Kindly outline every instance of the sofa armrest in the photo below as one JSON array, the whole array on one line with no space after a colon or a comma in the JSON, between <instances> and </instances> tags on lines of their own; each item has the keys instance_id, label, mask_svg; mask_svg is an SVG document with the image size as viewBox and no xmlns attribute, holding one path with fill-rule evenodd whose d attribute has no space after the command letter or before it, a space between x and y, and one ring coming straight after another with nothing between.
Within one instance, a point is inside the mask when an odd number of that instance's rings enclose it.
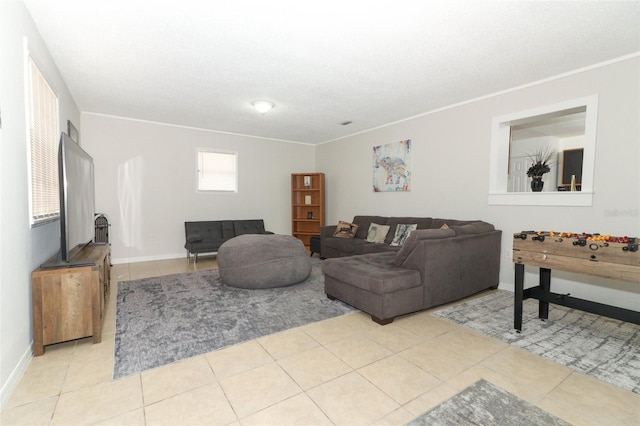
<instances>
[{"instance_id":1,"label":"sofa armrest","mask_svg":"<svg viewBox=\"0 0 640 426\"><path fill-rule=\"evenodd\" d=\"M202 237L199 234L193 233L186 236L186 241L189 243L194 243L202 241Z\"/></svg>"},{"instance_id":2,"label":"sofa armrest","mask_svg":"<svg viewBox=\"0 0 640 426\"><path fill-rule=\"evenodd\" d=\"M501 247L501 231L495 230L490 232L458 236L447 238L419 241L413 250L405 259L401 267L420 271L424 287L425 306L433 306L462 298L499 284L500 259Z\"/></svg>"}]
</instances>

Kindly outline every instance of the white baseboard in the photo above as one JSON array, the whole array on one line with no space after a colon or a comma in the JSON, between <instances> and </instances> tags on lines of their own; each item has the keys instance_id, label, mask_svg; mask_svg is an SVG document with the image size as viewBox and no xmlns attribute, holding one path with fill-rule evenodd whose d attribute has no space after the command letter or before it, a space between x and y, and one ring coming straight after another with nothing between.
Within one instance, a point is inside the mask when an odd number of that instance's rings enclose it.
<instances>
[{"instance_id":1,"label":"white baseboard","mask_svg":"<svg viewBox=\"0 0 640 426\"><path fill-rule=\"evenodd\" d=\"M23 376L33 356L33 341L28 347L18 363L9 376L6 382L2 384L2 388L0 390L0 409L3 409Z\"/></svg>"},{"instance_id":2,"label":"white baseboard","mask_svg":"<svg viewBox=\"0 0 640 426\"><path fill-rule=\"evenodd\" d=\"M512 283L505 283L501 282L498 287L499 289L508 291L513 293L514 291L515 293L515 285Z\"/></svg>"},{"instance_id":3,"label":"white baseboard","mask_svg":"<svg viewBox=\"0 0 640 426\"><path fill-rule=\"evenodd\" d=\"M145 262L161 260L177 259L181 258L187 260L186 252L181 252L181 253L161 255L147 256L128 258L111 258L112 264L137 263L135 262Z\"/></svg>"}]
</instances>

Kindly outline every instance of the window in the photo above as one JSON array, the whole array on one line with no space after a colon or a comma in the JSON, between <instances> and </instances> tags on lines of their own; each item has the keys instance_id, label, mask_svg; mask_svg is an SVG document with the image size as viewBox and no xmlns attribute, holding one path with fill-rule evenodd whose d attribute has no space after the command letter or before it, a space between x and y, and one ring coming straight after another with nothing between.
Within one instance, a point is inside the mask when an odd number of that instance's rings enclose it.
<instances>
[{"instance_id":1,"label":"window","mask_svg":"<svg viewBox=\"0 0 640 426\"><path fill-rule=\"evenodd\" d=\"M490 189L488 200L490 205L536 205L559 206L592 206L597 123L598 95L592 95L586 97L499 117L494 117L492 125L490 176ZM550 127L550 122L564 116L572 116L582 123L579 145L574 146L576 142L569 138L551 147L558 152L573 148L583 148L580 191L572 192L557 190L556 178L551 177L550 184L552 191L530 192L522 189L523 185L510 186L509 180L514 171L512 167L518 165L516 158L509 155L519 147L512 145L512 135L526 127L531 128L535 127L539 130ZM553 136L545 132L544 137ZM546 140L545 147L551 144ZM525 164L519 167L524 171ZM556 159L556 167L560 160ZM534 147L529 149L536 151Z\"/></svg>"},{"instance_id":2,"label":"window","mask_svg":"<svg viewBox=\"0 0 640 426\"><path fill-rule=\"evenodd\" d=\"M30 203L31 225L33 226L51 221L59 217L60 209L58 179L58 158L57 154L59 129L58 108L58 98L43 76L33 60L29 58L27 82L28 86L30 113L29 133L30 137L29 152Z\"/></svg>"},{"instance_id":3,"label":"window","mask_svg":"<svg viewBox=\"0 0 640 426\"><path fill-rule=\"evenodd\" d=\"M237 192L237 153L219 152L209 151L199 149L197 153L198 169L198 180L197 187L198 191Z\"/></svg>"}]
</instances>

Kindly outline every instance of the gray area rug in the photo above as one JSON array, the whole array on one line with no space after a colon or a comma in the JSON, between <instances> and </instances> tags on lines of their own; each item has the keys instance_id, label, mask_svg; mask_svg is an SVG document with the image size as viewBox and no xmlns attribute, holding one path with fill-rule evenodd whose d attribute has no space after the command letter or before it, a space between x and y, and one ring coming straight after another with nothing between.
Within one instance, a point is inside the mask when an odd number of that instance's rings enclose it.
<instances>
[{"instance_id":1,"label":"gray area rug","mask_svg":"<svg viewBox=\"0 0 640 426\"><path fill-rule=\"evenodd\" d=\"M445 308L432 314L470 328L571 368L640 395L640 325L621 321L557 305L549 304L549 319L545 321L538 319L538 300L528 299L523 302L523 326L522 333L517 333L513 327L514 294L504 290L498 290L485 296Z\"/></svg>"},{"instance_id":2,"label":"gray area rug","mask_svg":"<svg viewBox=\"0 0 640 426\"><path fill-rule=\"evenodd\" d=\"M118 282L114 368L113 379L122 377L270 334L355 311L352 307L336 300L329 300L324 293L324 281L319 258L313 258L311 276L303 282L292 286L270 289L252 290L229 287L222 283L216 270L210 270L129 281Z\"/></svg>"},{"instance_id":3,"label":"gray area rug","mask_svg":"<svg viewBox=\"0 0 640 426\"><path fill-rule=\"evenodd\" d=\"M448 426L471 425L529 426L550 425L570 425L568 423L484 380L480 380L441 404L409 422L407 426Z\"/></svg>"}]
</instances>

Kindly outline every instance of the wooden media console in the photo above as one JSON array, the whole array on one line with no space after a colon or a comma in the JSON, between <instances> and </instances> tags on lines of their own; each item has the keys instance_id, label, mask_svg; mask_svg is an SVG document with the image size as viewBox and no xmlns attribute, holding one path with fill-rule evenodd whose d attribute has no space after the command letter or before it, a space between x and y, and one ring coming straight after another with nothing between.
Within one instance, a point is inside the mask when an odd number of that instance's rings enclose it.
<instances>
[{"instance_id":1,"label":"wooden media console","mask_svg":"<svg viewBox=\"0 0 640 426\"><path fill-rule=\"evenodd\" d=\"M44 355L44 346L85 337L93 336L93 343L101 342L103 317L110 290L110 244L94 244L72 253L72 262L87 263L81 266L40 267L32 272L32 299L34 346L34 356ZM49 261L54 262L55 257Z\"/></svg>"}]
</instances>

